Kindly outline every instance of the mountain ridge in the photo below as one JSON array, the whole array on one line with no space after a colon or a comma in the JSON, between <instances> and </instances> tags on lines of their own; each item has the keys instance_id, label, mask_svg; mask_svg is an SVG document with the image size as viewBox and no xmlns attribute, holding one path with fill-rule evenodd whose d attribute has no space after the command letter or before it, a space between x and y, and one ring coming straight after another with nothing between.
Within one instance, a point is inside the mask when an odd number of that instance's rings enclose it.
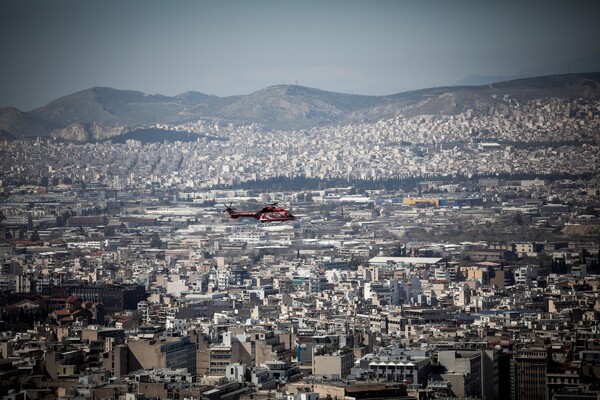
<instances>
[{"instance_id":1,"label":"mountain ridge","mask_svg":"<svg viewBox=\"0 0 600 400\"><path fill-rule=\"evenodd\" d=\"M61 97L29 112L24 112L12 107L0 108L0 131L5 132L4 137L54 136L66 140L72 135L78 142L103 139L128 132L127 127L149 126L155 124L178 124L191 121L203 120L238 125L254 123L261 124L267 129L306 129L322 126L369 122L401 116L411 117L421 115L458 114L472 109L475 114L487 114L491 108L501 112L507 106L501 99L506 96L520 102L548 97L596 99L600 99L600 72L533 77L476 86L450 86L421 89L384 96L374 96L338 93L296 85L273 85L249 94L223 97L190 91L174 96L169 96L103 87L93 87Z\"/></svg>"},{"instance_id":2,"label":"mountain ridge","mask_svg":"<svg viewBox=\"0 0 600 400\"><path fill-rule=\"evenodd\" d=\"M596 53L561 61L556 63L521 70L519 73L504 76L498 75L482 75L473 73L461 79L453 84L453 86L476 86L505 81L527 78L551 75L558 75L566 73L587 73L600 71L600 53Z\"/></svg>"}]
</instances>

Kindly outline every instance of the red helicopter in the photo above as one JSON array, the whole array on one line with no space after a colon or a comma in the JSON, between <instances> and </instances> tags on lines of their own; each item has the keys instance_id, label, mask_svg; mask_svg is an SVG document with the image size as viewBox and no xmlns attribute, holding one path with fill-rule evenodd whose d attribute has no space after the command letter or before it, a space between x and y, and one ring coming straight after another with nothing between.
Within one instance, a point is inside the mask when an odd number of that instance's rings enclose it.
<instances>
[{"instance_id":1,"label":"red helicopter","mask_svg":"<svg viewBox=\"0 0 600 400\"><path fill-rule=\"evenodd\" d=\"M238 212L230 206L225 205L225 211L229 214L231 219L236 219L245 217L257 219L261 222L280 222L294 220L297 218L288 210L277 206L277 202L271 203L263 207L262 209L254 211L244 211Z\"/></svg>"}]
</instances>

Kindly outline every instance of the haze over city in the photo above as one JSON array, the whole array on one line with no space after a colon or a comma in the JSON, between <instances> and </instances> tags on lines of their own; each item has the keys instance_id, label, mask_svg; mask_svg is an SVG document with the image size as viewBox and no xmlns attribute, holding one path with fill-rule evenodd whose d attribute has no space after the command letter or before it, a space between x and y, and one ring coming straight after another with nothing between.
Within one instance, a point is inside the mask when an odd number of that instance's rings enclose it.
<instances>
[{"instance_id":1,"label":"haze over city","mask_svg":"<svg viewBox=\"0 0 600 400\"><path fill-rule=\"evenodd\" d=\"M600 53L599 3L591 1L568 2L564 1L492 2L464 1L313 1L291 2L265 1L104 1L100 2L9 0L0 3L0 34L4 38L2 72L0 76L0 106L14 106L24 111L39 107L58 97L95 86L105 86L171 95L191 90L222 96L245 94L273 85L287 83L346 93L381 95L428 87L451 85L472 74L503 77L518 76L525 71L556 65L565 70L551 73L579 72L575 63L569 71L568 61Z\"/></svg>"},{"instance_id":2,"label":"haze over city","mask_svg":"<svg viewBox=\"0 0 600 400\"><path fill-rule=\"evenodd\" d=\"M599 3L550 1L301 1L0 0L0 36L4 38L0 78L0 398L50 400L110 399L269 400L399 399L408 400L600 400L600 50Z\"/></svg>"}]
</instances>

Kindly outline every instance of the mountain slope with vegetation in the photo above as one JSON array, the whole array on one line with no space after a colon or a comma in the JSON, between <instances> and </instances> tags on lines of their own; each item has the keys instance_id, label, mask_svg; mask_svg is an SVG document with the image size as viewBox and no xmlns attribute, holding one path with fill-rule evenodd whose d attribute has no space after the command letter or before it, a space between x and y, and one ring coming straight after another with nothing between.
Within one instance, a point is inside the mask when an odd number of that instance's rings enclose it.
<instances>
[{"instance_id":1,"label":"mountain slope with vegetation","mask_svg":"<svg viewBox=\"0 0 600 400\"><path fill-rule=\"evenodd\" d=\"M410 117L421 115L455 115L471 110L474 116L508 112L507 98L516 103L552 97L568 101L576 99L596 100L600 98L600 73L558 75L521 79L479 86L465 86L430 88L384 96L370 96L338 93L294 85L279 85L266 88L246 95L221 97L195 92L187 92L176 96L150 95L135 91L96 87L68 95L52 101L45 106L26 113L10 107L0 109L0 131L15 138L51 135L65 139L72 136L78 141L99 140L127 133L142 126L157 124L176 124L200 120L238 125L257 123L268 129L307 129L320 126L351 124L365 121L369 122L401 116Z\"/></svg>"}]
</instances>

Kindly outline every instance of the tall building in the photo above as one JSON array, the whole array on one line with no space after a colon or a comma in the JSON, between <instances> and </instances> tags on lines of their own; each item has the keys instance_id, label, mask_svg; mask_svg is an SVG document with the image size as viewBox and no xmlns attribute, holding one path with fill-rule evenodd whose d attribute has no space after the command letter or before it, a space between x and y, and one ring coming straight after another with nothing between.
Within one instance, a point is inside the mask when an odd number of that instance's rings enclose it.
<instances>
[{"instance_id":1,"label":"tall building","mask_svg":"<svg viewBox=\"0 0 600 400\"><path fill-rule=\"evenodd\" d=\"M530 348L528 349L521 349L516 351L511 362L511 396L513 400L546 400L546 381L547 359L547 350L543 348Z\"/></svg>"},{"instance_id":2,"label":"tall building","mask_svg":"<svg viewBox=\"0 0 600 400\"><path fill-rule=\"evenodd\" d=\"M314 375L326 377L332 379L341 379L345 378L350 374L354 361L354 355L352 351L348 349L336 350L332 352L324 351L324 347L315 349L313 356L312 373Z\"/></svg>"},{"instance_id":3,"label":"tall building","mask_svg":"<svg viewBox=\"0 0 600 400\"><path fill-rule=\"evenodd\" d=\"M60 286L53 286L51 289L51 296L54 297L66 298L70 296L78 296L83 302L103 303L104 309L107 313L114 312L120 312L126 310L136 310L139 302L146 300L147 294L144 286L140 285L76 285L69 284Z\"/></svg>"},{"instance_id":4,"label":"tall building","mask_svg":"<svg viewBox=\"0 0 600 400\"><path fill-rule=\"evenodd\" d=\"M482 393L482 355L480 351L476 350L472 351L466 350L449 350L438 352L438 360L441 365L445 367L446 372L441 375L444 380L450 382L452 391L456 397L481 397Z\"/></svg>"},{"instance_id":5,"label":"tall building","mask_svg":"<svg viewBox=\"0 0 600 400\"><path fill-rule=\"evenodd\" d=\"M481 380L482 386L482 398L485 400L496 400L500 398L500 353L498 349L491 350L487 349L482 351L482 360L481 364L482 374Z\"/></svg>"},{"instance_id":6,"label":"tall building","mask_svg":"<svg viewBox=\"0 0 600 400\"><path fill-rule=\"evenodd\" d=\"M127 344L129 350L128 357L128 366L129 372L141 369L166 368L186 368L189 373L196 374L196 344L190 341L189 337L169 337L158 340L131 340Z\"/></svg>"}]
</instances>

